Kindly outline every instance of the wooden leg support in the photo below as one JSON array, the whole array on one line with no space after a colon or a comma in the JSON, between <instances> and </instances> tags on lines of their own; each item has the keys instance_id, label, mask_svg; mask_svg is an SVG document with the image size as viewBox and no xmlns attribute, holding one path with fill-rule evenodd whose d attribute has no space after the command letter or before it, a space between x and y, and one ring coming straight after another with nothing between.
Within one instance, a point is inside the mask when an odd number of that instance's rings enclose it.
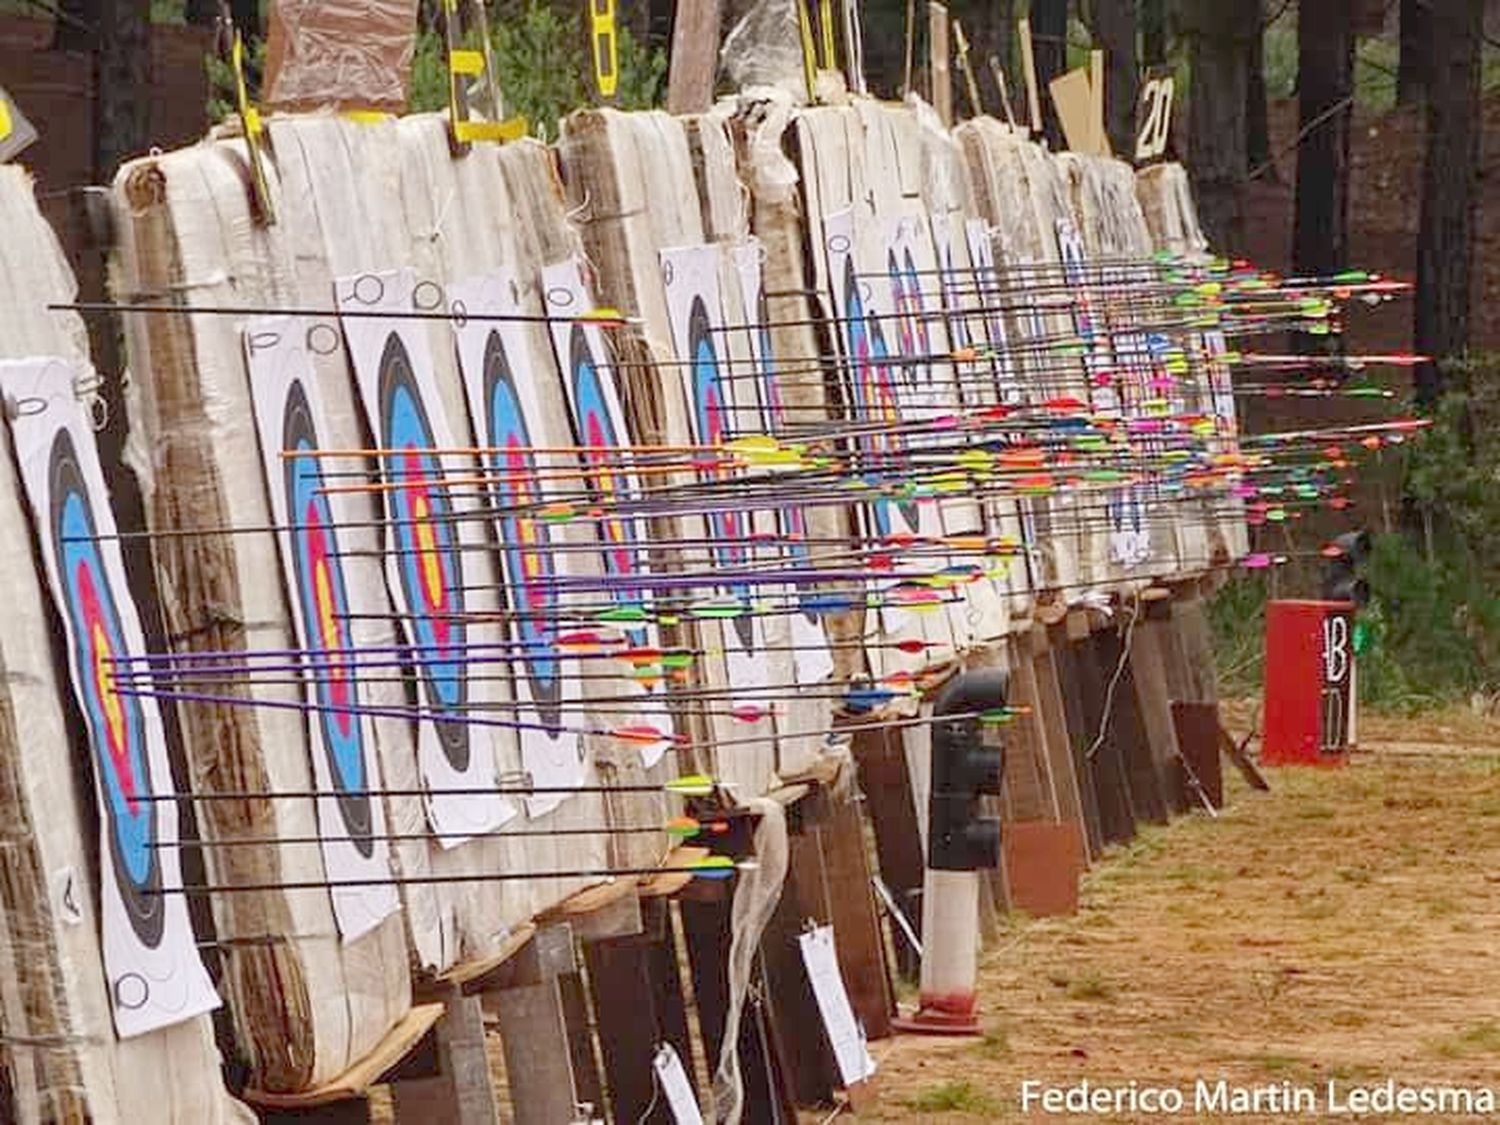
<instances>
[{"instance_id":1,"label":"wooden leg support","mask_svg":"<svg viewBox=\"0 0 1500 1125\"><path fill-rule=\"evenodd\" d=\"M462 1125L492 1125L498 1116L489 1067L480 999L466 995L458 984L448 983L438 986L431 998L444 1003L444 1014L432 1032L422 1071L432 1072L414 1074L404 1065L391 1085L396 1121L402 1125L441 1121Z\"/></svg>"},{"instance_id":2,"label":"wooden leg support","mask_svg":"<svg viewBox=\"0 0 1500 1125\"><path fill-rule=\"evenodd\" d=\"M731 899L727 896L699 900L686 896L679 902L692 976L698 1018L710 1076L715 1071L722 1046L729 1005L728 959L731 945ZM763 998L766 984L758 968L753 976L741 1017L738 1037L739 1067L744 1098L741 1120L772 1125L789 1125L797 1120L795 1107L788 1095L783 1064L776 1053Z\"/></svg>"},{"instance_id":3,"label":"wooden leg support","mask_svg":"<svg viewBox=\"0 0 1500 1125\"><path fill-rule=\"evenodd\" d=\"M878 866L882 878L899 908L920 936L921 894L925 864L922 849L922 837L901 731L883 728L852 731L852 751L858 771L859 784L874 831ZM902 936L895 941L898 967L903 975L914 979L918 970L918 960Z\"/></svg>"},{"instance_id":4,"label":"wooden leg support","mask_svg":"<svg viewBox=\"0 0 1500 1125\"><path fill-rule=\"evenodd\" d=\"M668 903L660 897L641 900L643 933L583 943L614 1121L626 1125L642 1122L670 1125L672 1114L664 1098L657 1095L652 1060L661 1041L673 1044L692 1082L695 1071Z\"/></svg>"},{"instance_id":5,"label":"wooden leg support","mask_svg":"<svg viewBox=\"0 0 1500 1125\"><path fill-rule=\"evenodd\" d=\"M572 929L567 923L556 923L539 929L531 942L505 964L503 976L486 984L484 1003L497 1017L503 1045L513 1121L518 1125L550 1125L577 1119L577 1106L587 1104L598 1108L601 1098L586 1010L578 1011L569 1004L569 983L578 979Z\"/></svg>"}]
</instances>

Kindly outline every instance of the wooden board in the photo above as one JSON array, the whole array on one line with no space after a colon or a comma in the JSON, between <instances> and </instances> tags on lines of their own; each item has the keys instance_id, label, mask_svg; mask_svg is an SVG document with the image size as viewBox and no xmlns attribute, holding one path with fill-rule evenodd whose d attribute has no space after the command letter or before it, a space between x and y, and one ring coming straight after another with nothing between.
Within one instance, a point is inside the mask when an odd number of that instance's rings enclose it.
<instances>
[{"instance_id":1,"label":"wooden board","mask_svg":"<svg viewBox=\"0 0 1500 1125\"><path fill-rule=\"evenodd\" d=\"M406 1056L411 1049L427 1034L444 1014L444 1005L440 1003L414 1005L356 1065L327 1082L309 1090L291 1094L247 1088L244 1095L252 1104L269 1109L305 1109L348 1100L363 1095Z\"/></svg>"}]
</instances>

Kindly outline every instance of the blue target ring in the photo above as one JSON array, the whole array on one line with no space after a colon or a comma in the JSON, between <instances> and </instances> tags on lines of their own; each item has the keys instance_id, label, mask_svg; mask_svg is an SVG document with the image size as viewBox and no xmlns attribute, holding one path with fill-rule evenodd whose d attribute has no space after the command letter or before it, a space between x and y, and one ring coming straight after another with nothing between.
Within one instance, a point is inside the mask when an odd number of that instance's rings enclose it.
<instances>
[{"instance_id":1,"label":"blue target ring","mask_svg":"<svg viewBox=\"0 0 1500 1125\"><path fill-rule=\"evenodd\" d=\"M607 508L619 492L613 477L614 451L618 449L619 439L608 410L597 362L582 326L574 324L570 352L570 375L576 437L582 447L585 464L602 470L590 475L587 483L590 489ZM599 525L603 545L601 555L605 570L609 575L628 576L635 572L634 536L628 519L604 518ZM621 603L634 603L640 592L624 586L615 586L614 601Z\"/></svg>"},{"instance_id":2,"label":"blue target ring","mask_svg":"<svg viewBox=\"0 0 1500 1125\"><path fill-rule=\"evenodd\" d=\"M117 660L128 654L115 595L99 549L97 527L78 457L67 430L58 430L50 450L48 475L50 518L54 556L71 630L70 655L92 753L93 766L104 800L107 848L129 923L141 943L154 949L162 940L164 918L154 801L140 799L154 794L146 735L146 726L140 696L120 694L116 687Z\"/></svg>"},{"instance_id":3,"label":"blue target ring","mask_svg":"<svg viewBox=\"0 0 1500 1125\"><path fill-rule=\"evenodd\" d=\"M854 397L862 422L893 423L899 421L899 407L890 378L889 349L877 318L866 313L851 255L846 261L845 287L847 330L853 374ZM878 535L889 536L893 531L892 501L882 498L868 502ZM876 467L883 467L884 459L877 455L899 444L899 438L875 436L865 439L864 445L877 454L873 461ZM910 528L918 526L915 504L896 503L897 507ZM875 474L877 484L881 475Z\"/></svg>"},{"instance_id":4,"label":"blue target ring","mask_svg":"<svg viewBox=\"0 0 1500 1125\"><path fill-rule=\"evenodd\" d=\"M462 714L468 702L467 674L462 659L466 642L463 581L452 506L441 463L433 451L436 444L408 354L397 333L389 334L379 368L379 395L386 484L399 485L386 493L400 581L410 611L407 622L413 647L412 656L433 712ZM443 751L453 769L466 772L470 758L469 732L464 722L439 720L436 725Z\"/></svg>"},{"instance_id":5,"label":"blue target ring","mask_svg":"<svg viewBox=\"0 0 1500 1125\"><path fill-rule=\"evenodd\" d=\"M334 785L341 819L352 842L363 856L373 855L373 818L370 798L357 792L366 788L364 728L359 715L355 672L345 661L355 650L351 630L346 582L336 528L315 457L286 457L283 482L292 531L293 584L313 657L311 672L318 712L318 731ZM282 449L291 452L314 452L320 447L303 384L294 380L289 389L283 420Z\"/></svg>"},{"instance_id":6,"label":"blue target ring","mask_svg":"<svg viewBox=\"0 0 1500 1125\"><path fill-rule=\"evenodd\" d=\"M725 420L730 408L725 396L706 306L701 297L695 296L690 309L688 335L692 372L693 403L699 441L712 447L721 444L729 435ZM723 567L743 566L747 558L744 517L737 511L709 512L707 519L711 538L715 541L712 554L716 564ZM731 619L745 651L753 651L753 621L747 613ZM741 581L728 587L734 597L748 607L750 596L749 586ZM723 478L722 470L712 468L699 472L700 479L712 480Z\"/></svg>"},{"instance_id":7,"label":"blue target ring","mask_svg":"<svg viewBox=\"0 0 1500 1125\"><path fill-rule=\"evenodd\" d=\"M548 624L555 619L558 600L548 528L533 514L523 514L517 510L537 503L538 497L527 481L537 473L530 434L521 409L510 362L498 332L491 332L486 343L483 364L487 417L491 494L495 505L513 608L519 611L515 621L516 633L525 646L524 667L534 701L548 723L560 722L560 661Z\"/></svg>"}]
</instances>

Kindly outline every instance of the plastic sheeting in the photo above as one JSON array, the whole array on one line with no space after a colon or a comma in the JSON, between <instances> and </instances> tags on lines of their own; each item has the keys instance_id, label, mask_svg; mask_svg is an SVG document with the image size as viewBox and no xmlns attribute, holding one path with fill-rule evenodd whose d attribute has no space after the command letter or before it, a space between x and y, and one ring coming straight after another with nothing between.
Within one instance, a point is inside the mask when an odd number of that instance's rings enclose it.
<instances>
[{"instance_id":1,"label":"plastic sheeting","mask_svg":"<svg viewBox=\"0 0 1500 1125\"><path fill-rule=\"evenodd\" d=\"M406 108L408 82L414 51L418 3L414 0L278 0L272 6L269 24L264 101L267 107L288 111L333 107L343 110L368 109L399 112Z\"/></svg>"}]
</instances>

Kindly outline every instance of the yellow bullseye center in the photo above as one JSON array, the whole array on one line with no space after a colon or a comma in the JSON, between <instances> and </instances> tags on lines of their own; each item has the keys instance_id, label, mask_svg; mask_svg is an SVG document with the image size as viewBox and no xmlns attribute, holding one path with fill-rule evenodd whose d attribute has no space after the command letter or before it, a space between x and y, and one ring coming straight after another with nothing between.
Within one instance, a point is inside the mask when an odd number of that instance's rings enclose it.
<instances>
[{"instance_id":1,"label":"yellow bullseye center","mask_svg":"<svg viewBox=\"0 0 1500 1125\"><path fill-rule=\"evenodd\" d=\"M444 591L441 561L434 531L429 519L430 506L425 495L417 495L412 501L412 513L416 543L420 562L420 571L428 605L433 608L440 608L444 601Z\"/></svg>"},{"instance_id":2,"label":"yellow bullseye center","mask_svg":"<svg viewBox=\"0 0 1500 1125\"><path fill-rule=\"evenodd\" d=\"M95 623L91 630L91 643L96 683L108 730L108 736L112 747L119 748L125 744L124 717L110 659L110 647L107 635L101 624Z\"/></svg>"}]
</instances>

